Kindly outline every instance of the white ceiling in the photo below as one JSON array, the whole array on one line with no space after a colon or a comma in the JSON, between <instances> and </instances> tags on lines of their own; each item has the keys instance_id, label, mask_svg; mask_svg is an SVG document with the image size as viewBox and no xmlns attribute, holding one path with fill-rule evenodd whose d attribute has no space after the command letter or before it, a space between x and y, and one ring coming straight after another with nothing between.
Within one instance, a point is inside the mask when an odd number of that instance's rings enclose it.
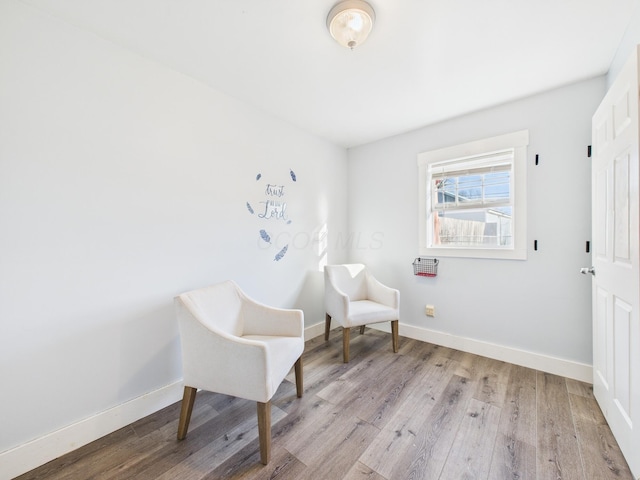
<instances>
[{"instance_id":1,"label":"white ceiling","mask_svg":"<svg viewBox=\"0 0 640 480\"><path fill-rule=\"evenodd\" d=\"M598 75L606 74L638 0L369 0L377 15L373 31L366 43L352 51L338 45L326 32L326 15L336 0L21 0L165 65L346 148L363 144L483 108Z\"/></svg>"}]
</instances>

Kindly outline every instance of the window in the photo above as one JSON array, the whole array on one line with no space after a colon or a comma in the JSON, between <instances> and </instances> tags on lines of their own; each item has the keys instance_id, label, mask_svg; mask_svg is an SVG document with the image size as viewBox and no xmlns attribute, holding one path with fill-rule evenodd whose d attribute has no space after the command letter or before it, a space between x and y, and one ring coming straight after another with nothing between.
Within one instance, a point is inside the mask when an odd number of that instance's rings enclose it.
<instances>
[{"instance_id":1,"label":"window","mask_svg":"<svg viewBox=\"0 0 640 480\"><path fill-rule=\"evenodd\" d=\"M420 184L420 255L516 259L526 259L526 150L528 143L528 130L419 154L418 161Z\"/></svg>"}]
</instances>

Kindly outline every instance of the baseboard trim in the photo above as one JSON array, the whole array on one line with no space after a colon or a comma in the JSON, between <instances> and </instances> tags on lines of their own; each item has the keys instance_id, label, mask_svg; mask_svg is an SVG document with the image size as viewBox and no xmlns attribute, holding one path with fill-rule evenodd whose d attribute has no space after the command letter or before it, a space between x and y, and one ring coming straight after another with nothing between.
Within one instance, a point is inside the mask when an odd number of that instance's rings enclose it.
<instances>
[{"instance_id":1,"label":"baseboard trim","mask_svg":"<svg viewBox=\"0 0 640 480\"><path fill-rule=\"evenodd\" d=\"M136 398L105 411L4 452L0 453L0 479L7 480L27 472L65 454L117 430L180 400L182 395L183 384L180 380L166 386Z\"/></svg>"},{"instance_id":2,"label":"baseboard trim","mask_svg":"<svg viewBox=\"0 0 640 480\"><path fill-rule=\"evenodd\" d=\"M457 336L442 332L400 323L399 328L399 334L406 337L447 347L522 366L588 383L593 383L593 370L591 365L538 353L523 350L464 337ZM313 332L317 329L321 330L317 335L324 332L324 323L319 323L305 330L305 339L312 338L314 336L306 337L306 331ZM390 332L390 322L372 325L371 327L386 332Z\"/></svg>"},{"instance_id":3,"label":"baseboard trim","mask_svg":"<svg viewBox=\"0 0 640 480\"><path fill-rule=\"evenodd\" d=\"M309 326L304 329L304 337L305 341L316 337L324 334L325 326L325 322L321 322L316 324Z\"/></svg>"}]
</instances>

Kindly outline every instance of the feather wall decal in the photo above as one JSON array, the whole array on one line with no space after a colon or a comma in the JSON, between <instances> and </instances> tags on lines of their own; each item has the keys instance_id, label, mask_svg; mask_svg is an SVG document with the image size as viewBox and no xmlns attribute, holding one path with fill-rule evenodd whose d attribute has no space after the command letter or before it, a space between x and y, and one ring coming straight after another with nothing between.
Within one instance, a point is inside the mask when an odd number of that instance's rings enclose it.
<instances>
[{"instance_id":1,"label":"feather wall decal","mask_svg":"<svg viewBox=\"0 0 640 480\"><path fill-rule=\"evenodd\" d=\"M280 261L286 253L288 249L288 245L285 245L276 256L275 255L274 261Z\"/></svg>"},{"instance_id":2,"label":"feather wall decal","mask_svg":"<svg viewBox=\"0 0 640 480\"><path fill-rule=\"evenodd\" d=\"M271 243L271 241L270 237L266 231L264 230L260 230L260 235L263 240L268 243Z\"/></svg>"},{"instance_id":3,"label":"feather wall decal","mask_svg":"<svg viewBox=\"0 0 640 480\"><path fill-rule=\"evenodd\" d=\"M256 181L259 181L261 177L261 173L258 173L256 177Z\"/></svg>"},{"instance_id":4,"label":"feather wall decal","mask_svg":"<svg viewBox=\"0 0 640 480\"><path fill-rule=\"evenodd\" d=\"M290 168L290 174L291 178L295 183L297 180L297 179L295 174Z\"/></svg>"},{"instance_id":5,"label":"feather wall decal","mask_svg":"<svg viewBox=\"0 0 640 480\"><path fill-rule=\"evenodd\" d=\"M246 203L246 204L248 211L252 214L254 214L254 211L249 202Z\"/></svg>"}]
</instances>

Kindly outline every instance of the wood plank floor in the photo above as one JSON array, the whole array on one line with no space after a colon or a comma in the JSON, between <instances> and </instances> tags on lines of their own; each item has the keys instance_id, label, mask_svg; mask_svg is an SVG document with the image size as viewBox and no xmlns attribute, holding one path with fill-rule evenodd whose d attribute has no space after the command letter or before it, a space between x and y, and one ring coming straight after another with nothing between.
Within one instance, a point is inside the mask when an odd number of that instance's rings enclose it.
<instances>
[{"instance_id":1,"label":"wood plank floor","mask_svg":"<svg viewBox=\"0 0 640 480\"><path fill-rule=\"evenodd\" d=\"M390 334L368 329L361 335L352 331L351 363L342 364L340 328L331 332L329 343L319 336L306 342L304 361L305 394L297 400L292 372L274 395L272 413L272 460L268 466L260 465L255 402L207 392L198 392L187 439L176 441L179 402L17 478L21 480L42 479L255 479L336 480L457 479L580 480L632 479L631 473L593 397L591 386L580 382L438 346L401 337L399 353L392 354Z\"/></svg>"}]
</instances>

